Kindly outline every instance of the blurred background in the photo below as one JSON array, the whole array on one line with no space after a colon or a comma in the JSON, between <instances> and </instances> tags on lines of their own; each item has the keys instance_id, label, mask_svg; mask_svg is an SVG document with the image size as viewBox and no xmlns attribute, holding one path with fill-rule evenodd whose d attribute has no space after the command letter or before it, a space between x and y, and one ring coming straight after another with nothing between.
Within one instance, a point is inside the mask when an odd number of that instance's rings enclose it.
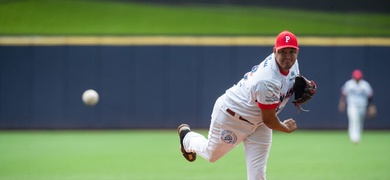
<instances>
[{"instance_id":1,"label":"blurred background","mask_svg":"<svg viewBox=\"0 0 390 180\"><path fill-rule=\"evenodd\" d=\"M311 112L299 112L290 102L280 114L280 119L293 117L297 121L298 130L290 134L274 132L272 148L267 166L267 178L271 180L365 180L369 179L388 180L390 141L390 112L387 108L390 85L387 84L390 46L390 0L324 0L320 1L300 0L292 1L206 0L160 0L0 0L0 180L18 180L87 179L184 180L229 180L246 179L246 170L242 144L216 163L210 163L200 158L192 164L184 160L178 148L179 144L176 129L179 124L188 122L194 130L206 135L211 113L215 100L272 52L275 38L280 31L289 30L298 37L300 49L298 60L302 74L316 82L318 89L314 98L302 107ZM365 121L365 130L361 144L351 144L347 132L348 122L346 114L337 112L341 86L351 78L352 69L361 69L366 80L371 83L378 112L376 118ZM100 95L99 103L94 106L86 106L82 101L82 93L88 89L95 89Z\"/></svg>"},{"instance_id":2,"label":"blurred background","mask_svg":"<svg viewBox=\"0 0 390 180\"><path fill-rule=\"evenodd\" d=\"M387 100L386 95L390 88L386 83L387 74L390 31L389 2L382 0L367 1L357 0L352 3L333 0L315 2L302 0L293 2L245 1L205 1L199 0L177 1L173 0L161 1L88 1L37 0L25 1L13 1L1 0L0 5L0 129L99 129L174 128L183 121L197 128L208 128L211 111L215 100L227 89L240 80L242 76L271 53L276 34L286 29L296 34L300 40L299 62L302 74L316 81L319 87L316 97L304 107L311 112L298 114L296 108L291 103L281 114L281 118L294 117L300 121L300 127L306 129L342 129L347 127L346 115L338 113L337 106L342 84L350 78L352 70L358 68L362 70L365 78L373 86L378 112L376 119L366 123L366 127L372 129L390 129L390 123L387 119L390 115L386 108ZM89 88L96 90L100 95L100 102L94 107L85 106L81 100L82 93ZM245 37L238 45L234 40Z\"/></svg>"}]
</instances>

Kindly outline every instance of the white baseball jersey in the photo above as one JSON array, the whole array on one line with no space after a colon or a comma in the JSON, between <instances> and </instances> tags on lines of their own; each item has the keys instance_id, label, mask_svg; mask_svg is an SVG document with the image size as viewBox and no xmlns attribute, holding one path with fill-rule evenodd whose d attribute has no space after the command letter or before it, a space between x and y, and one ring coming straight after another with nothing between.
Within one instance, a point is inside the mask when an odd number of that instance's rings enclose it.
<instances>
[{"instance_id":1,"label":"white baseball jersey","mask_svg":"<svg viewBox=\"0 0 390 180\"><path fill-rule=\"evenodd\" d=\"M368 104L368 98L372 96L373 95L373 91L369 83L366 81L362 79L358 82L357 83L354 79L350 79L352 80L349 80L343 85L342 90L342 94L346 96L346 100L348 105L361 106L367 106Z\"/></svg>"},{"instance_id":2,"label":"white baseball jersey","mask_svg":"<svg viewBox=\"0 0 390 180\"><path fill-rule=\"evenodd\" d=\"M297 60L287 74L280 71L275 59L275 55L273 53L258 65L254 66L250 72L246 73L242 79L235 85L226 91L225 106L249 121L255 124L261 123L262 121L260 108L265 109L270 109L277 108L275 113L279 113L284 107L293 93L292 88L297 74L299 74L299 66Z\"/></svg>"}]
</instances>

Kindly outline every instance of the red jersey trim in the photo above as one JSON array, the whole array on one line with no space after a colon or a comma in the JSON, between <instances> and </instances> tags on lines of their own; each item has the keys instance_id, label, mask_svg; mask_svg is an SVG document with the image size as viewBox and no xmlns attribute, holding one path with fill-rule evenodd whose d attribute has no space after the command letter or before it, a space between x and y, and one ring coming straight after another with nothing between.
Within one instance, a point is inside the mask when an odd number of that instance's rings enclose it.
<instances>
[{"instance_id":1,"label":"red jersey trim","mask_svg":"<svg viewBox=\"0 0 390 180\"><path fill-rule=\"evenodd\" d=\"M287 71L289 72L284 72L279 68L280 73L285 76L287 76L288 75L290 70Z\"/></svg>"},{"instance_id":2,"label":"red jersey trim","mask_svg":"<svg viewBox=\"0 0 390 180\"><path fill-rule=\"evenodd\" d=\"M272 104L262 104L258 103L258 107L261 109L268 110L272 109L276 109L280 103Z\"/></svg>"}]
</instances>

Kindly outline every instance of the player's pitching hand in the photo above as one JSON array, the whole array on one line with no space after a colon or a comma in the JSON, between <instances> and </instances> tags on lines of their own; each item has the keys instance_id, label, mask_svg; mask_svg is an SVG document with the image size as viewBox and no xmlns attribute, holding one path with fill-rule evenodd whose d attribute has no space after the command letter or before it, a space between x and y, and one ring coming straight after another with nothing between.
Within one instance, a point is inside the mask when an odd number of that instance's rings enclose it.
<instances>
[{"instance_id":1,"label":"player's pitching hand","mask_svg":"<svg viewBox=\"0 0 390 180\"><path fill-rule=\"evenodd\" d=\"M290 133L296 130L297 128L295 121L291 118L289 119L288 119L282 122L287 126L288 130L289 129L288 133Z\"/></svg>"}]
</instances>

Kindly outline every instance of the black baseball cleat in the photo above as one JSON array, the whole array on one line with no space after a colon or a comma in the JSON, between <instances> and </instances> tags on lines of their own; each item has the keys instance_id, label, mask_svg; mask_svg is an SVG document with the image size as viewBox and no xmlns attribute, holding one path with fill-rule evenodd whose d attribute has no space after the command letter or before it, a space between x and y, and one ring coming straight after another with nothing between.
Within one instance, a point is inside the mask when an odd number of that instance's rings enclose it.
<instances>
[{"instance_id":1,"label":"black baseball cleat","mask_svg":"<svg viewBox=\"0 0 390 180\"><path fill-rule=\"evenodd\" d=\"M190 162L192 162L196 160L196 153L190 152L186 152L183 145L183 140L186 134L191 131L189 125L185 124L181 124L177 129L180 139L180 144L181 144L180 148L183 155L185 159L189 161Z\"/></svg>"}]
</instances>

